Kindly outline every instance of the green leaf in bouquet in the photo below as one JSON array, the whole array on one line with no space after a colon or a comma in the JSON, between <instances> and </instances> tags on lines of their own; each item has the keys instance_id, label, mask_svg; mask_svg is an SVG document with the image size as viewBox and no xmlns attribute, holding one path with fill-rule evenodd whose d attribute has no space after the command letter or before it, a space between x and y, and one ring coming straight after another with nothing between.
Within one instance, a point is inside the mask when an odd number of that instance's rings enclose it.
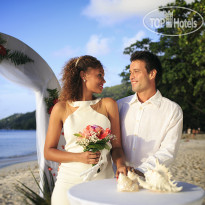
<instances>
[{"instance_id":1,"label":"green leaf in bouquet","mask_svg":"<svg viewBox=\"0 0 205 205\"><path fill-rule=\"evenodd\" d=\"M84 150L84 152L89 151L94 152L94 153L98 151L100 151L96 148L91 148L87 146L88 147L84 148L83 152Z\"/></svg>"},{"instance_id":2,"label":"green leaf in bouquet","mask_svg":"<svg viewBox=\"0 0 205 205\"><path fill-rule=\"evenodd\" d=\"M91 144L86 147L89 147L91 149L96 148L94 149L100 150L104 149L104 145L105 147L104 143L103 145L99 144L95 143L97 144L91 145Z\"/></svg>"},{"instance_id":3,"label":"green leaf in bouquet","mask_svg":"<svg viewBox=\"0 0 205 205\"><path fill-rule=\"evenodd\" d=\"M101 140L96 143L102 144L106 144L109 140L110 139L105 139L105 138Z\"/></svg>"},{"instance_id":4,"label":"green leaf in bouquet","mask_svg":"<svg viewBox=\"0 0 205 205\"><path fill-rule=\"evenodd\" d=\"M74 135L74 136L81 137L82 137L82 135L77 133L75 134Z\"/></svg>"},{"instance_id":5,"label":"green leaf in bouquet","mask_svg":"<svg viewBox=\"0 0 205 205\"><path fill-rule=\"evenodd\" d=\"M89 150L92 151L94 153L100 150L96 148L92 148L92 149Z\"/></svg>"}]
</instances>

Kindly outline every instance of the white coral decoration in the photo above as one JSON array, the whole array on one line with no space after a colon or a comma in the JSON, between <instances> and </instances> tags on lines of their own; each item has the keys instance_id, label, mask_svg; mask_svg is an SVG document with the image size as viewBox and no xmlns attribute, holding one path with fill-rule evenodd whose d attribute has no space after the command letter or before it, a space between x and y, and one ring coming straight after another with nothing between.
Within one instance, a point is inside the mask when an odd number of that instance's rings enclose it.
<instances>
[{"instance_id":1,"label":"white coral decoration","mask_svg":"<svg viewBox=\"0 0 205 205\"><path fill-rule=\"evenodd\" d=\"M138 175L134 172L128 171L128 175L127 173L128 178L132 180L133 182L138 184L138 181L139 175Z\"/></svg>"},{"instance_id":2,"label":"white coral decoration","mask_svg":"<svg viewBox=\"0 0 205 205\"><path fill-rule=\"evenodd\" d=\"M156 161L156 165L154 169L150 169L144 174L145 176L145 182L142 178L138 178L139 183L143 188L155 191L166 192L177 192L181 191L183 187L177 187L177 183L173 180L171 180L172 176L168 169L164 165L160 164L159 163L157 159Z\"/></svg>"},{"instance_id":3,"label":"white coral decoration","mask_svg":"<svg viewBox=\"0 0 205 205\"><path fill-rule=\"evenodd\" d=\"M120 173L118 179L117 190L123 192L121 191L130 192L139 191L139 186L137 181L137 177L133 176L137 174L134 173L133 175L132 172L128 171L128 176L123 175L125 174ZM132 179L129 178L131 175ZM132 180L133 179L135 180Z\"/></svg>"}]
</instances>

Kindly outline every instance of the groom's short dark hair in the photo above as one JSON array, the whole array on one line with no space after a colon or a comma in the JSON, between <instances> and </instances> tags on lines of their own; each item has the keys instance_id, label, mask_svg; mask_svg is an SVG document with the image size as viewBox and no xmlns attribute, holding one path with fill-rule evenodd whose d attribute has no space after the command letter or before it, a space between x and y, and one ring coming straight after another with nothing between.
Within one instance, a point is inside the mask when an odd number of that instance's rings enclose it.
<instances>
[{"instance_id":1,"label":"groom's short dark hair","mask_svg":"<svg viewBox=\"0 0 205 205\"><path fill-rule=\"evenodd\" d=\"M161 63L158 57L154 54L148 51L135 51L131 56L130 60L131 62L137 60L141 60L145 62L146 66L145 65L147 72L148 73L149 73L154 69L156 69L157 73L156 78L156 82L157 82L161 79L162 73L162 68Z\"/></svg>"}]
</instances>

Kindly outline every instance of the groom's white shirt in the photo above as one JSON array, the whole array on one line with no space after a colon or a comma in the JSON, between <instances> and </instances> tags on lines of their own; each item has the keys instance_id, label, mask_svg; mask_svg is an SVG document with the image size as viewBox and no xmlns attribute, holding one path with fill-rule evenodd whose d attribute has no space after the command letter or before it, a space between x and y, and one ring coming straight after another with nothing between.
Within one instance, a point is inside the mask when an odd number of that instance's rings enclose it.
<instances>
[{"instance_id":1,"label":"groom's white shirt","mask_svg":"<svg viewBox=\"0 0 205 205\"><path fill-rule=\"evenodd\" d=\"M127 165L131 166L139 170L144 173L149 168L153 168L155 165L156 157L160 163L164 163L167 167L173 161L176 155L178 148L180 139L182 134L183 118L183 114L181 109L179 105L172 101L164 97L162 97L161 93L157 90L156 94L150 98L150 99L143 103L140 102L136 94L126 97L117 101L120 115L121 125L121 129L123 148L125 153Z\"/></svg>"}]
</instances>

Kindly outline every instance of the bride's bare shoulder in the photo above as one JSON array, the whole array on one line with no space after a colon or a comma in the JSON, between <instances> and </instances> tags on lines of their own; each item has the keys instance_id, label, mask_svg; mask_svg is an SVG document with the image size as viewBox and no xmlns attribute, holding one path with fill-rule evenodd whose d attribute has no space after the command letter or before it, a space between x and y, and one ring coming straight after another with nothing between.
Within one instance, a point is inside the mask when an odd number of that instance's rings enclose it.
<instances>
[{"instance_id":1,"label":"bride's bare shoulder","mask_svg":"<svg viewBox=\"0 0 205 205\"><path fill-rule=\"evenodd\" d=\"M52 113L59 114L64 113L66 109L66 102L64 101L61 101L57 102L54 106L52 110Z\"/></svg>"},{"instance_id":2,"label":"bride's bare shoulder","mask_svg":"<svg viewBox=\"0 0 205 205\"><path fill-rule=\"evenodd\" d=\"M117 105L116 101L112 98L108 97L102 99L102 104L106 106L106 108L111 108L109 107L117 106Z\"/></svg>"},{"instance_id":3,"label":"bride's bare shoulder","mask_svg":"<svg viewBox=\"0 0 205 205\"><path fill-rule=\"evenodd\" d=\"M111 103L115 104L116 102L113 98L109 97L104 97L106 98L102 98L102 101L105 103Z\"/></svg>"}]
</instances>

